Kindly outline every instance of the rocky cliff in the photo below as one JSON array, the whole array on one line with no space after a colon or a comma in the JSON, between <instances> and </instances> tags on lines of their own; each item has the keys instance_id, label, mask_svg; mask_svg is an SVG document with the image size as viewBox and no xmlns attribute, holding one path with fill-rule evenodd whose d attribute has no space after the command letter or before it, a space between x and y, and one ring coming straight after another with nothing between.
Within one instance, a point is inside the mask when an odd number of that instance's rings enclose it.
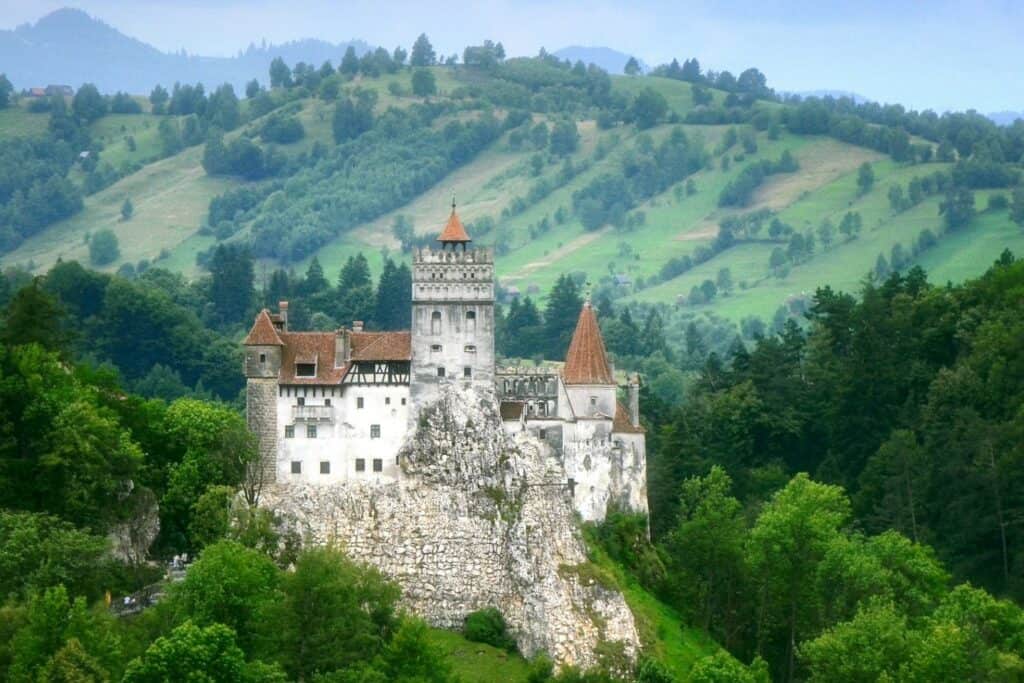
<instances>
[{"instance_id":1,"label":"rocky cliff","mask_svg":"<svg viewBox=\"0 0 1024 683\"><path fill-rule=\"evenodd\" d=\"M543 650L561 664L595 665L600 644L607 643L633 658L640 644L633 618L621 594L589 564L567 489L567 477L558 459L545 456L540 444L526 433L510 437L503 429L493 394L486 391L465 392L446 387L437 402L423 409L399 457L404 477L393 484L344 483L327 486L275 484L265 491L260 503L276 512L283 524L312 544L339 543L355 559L374 565L402 584L405 605L434 625L454 629L460 628L467 613L492 605L502 612L517 637L520 650L529 657Z\"/></svg>"}]
</instances>

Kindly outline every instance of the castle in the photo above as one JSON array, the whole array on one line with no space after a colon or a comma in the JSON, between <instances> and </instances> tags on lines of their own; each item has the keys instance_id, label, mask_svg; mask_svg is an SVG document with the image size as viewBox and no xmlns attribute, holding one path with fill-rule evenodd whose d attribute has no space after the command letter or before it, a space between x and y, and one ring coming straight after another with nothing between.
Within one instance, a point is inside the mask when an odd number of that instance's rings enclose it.
<instances>
[{"instance_id":1,"label":"castle","mask_svg":"<svg viewBox=\"0 0 1024 683\"><path fill-rule=\"evenodd\" d=\"M393 483L403 481L402 447L423 408L431 404L446 386L495 396L506 433L532 435L545 456L560 460L573 509L586 521L602 521L610 507L647 512L645 436L639 422L639 384L635 376L627 382L625 406L619 399L613 367L609 361L594 310L589 301L583 304L563 369L495 366L495 277L493 252L474 247L453 206L451 215L438 238L439 248L422 247L413 252L412 330L396 332L368 331L359 320L334 332L295 332L288 328L288 302L281 302L277 313L261 310L244 342L248 424L259 440L264 480L278 485L328 485L344 483Z\"/></svg>"}]
</instances>

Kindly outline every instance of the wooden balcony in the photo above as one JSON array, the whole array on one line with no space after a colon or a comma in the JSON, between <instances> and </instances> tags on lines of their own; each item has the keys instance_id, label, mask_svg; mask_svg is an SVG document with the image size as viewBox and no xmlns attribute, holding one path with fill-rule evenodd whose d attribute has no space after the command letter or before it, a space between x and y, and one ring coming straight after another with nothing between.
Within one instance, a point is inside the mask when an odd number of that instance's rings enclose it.
<instances>
[{"instance_id":1,"label":"wooden balcony","mask_svg":"<svg viewBox=\"0 0 1024 683\"><path fill-rule=\"evenodd\" d=\"M301 405L292 405L292 421L321 422L333 422L334 414L334 410L333 406L312 405L299 406Z\"/></svg>"}]
</instances>

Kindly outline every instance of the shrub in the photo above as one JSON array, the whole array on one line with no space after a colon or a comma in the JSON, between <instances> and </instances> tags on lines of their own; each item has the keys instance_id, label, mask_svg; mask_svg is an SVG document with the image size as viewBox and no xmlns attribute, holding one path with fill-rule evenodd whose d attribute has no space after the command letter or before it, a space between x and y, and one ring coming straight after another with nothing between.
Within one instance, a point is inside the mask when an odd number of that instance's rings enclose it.
<instances>
[{"instance_id":1,"label":"shrub","mask_svg":"<svg viewBox=\"0 0 1024 683\"><path fill-rule=\"evenodd\" d=\"M485 643L509 651L514 651L516 646L515 640L508 633L505 621L500 611L492 607L474 611L466 617L463 631L466 638L471 641Z\"/></svg>"}]
</instances>

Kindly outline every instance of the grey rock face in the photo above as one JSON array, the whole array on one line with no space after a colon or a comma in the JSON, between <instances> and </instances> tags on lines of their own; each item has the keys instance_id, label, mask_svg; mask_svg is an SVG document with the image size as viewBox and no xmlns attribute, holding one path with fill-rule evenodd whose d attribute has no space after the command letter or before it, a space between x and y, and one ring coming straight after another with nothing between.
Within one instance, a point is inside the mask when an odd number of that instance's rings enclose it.
<instances>
[{"instance_id":1,"label":"grey rock face","mask_svg":"<svg viewBox=\"0 0 1024 683\"><path fill-rule=\"evenodd\" d=\"M593 577L566 485L567 476L560 462L527 433L510 436L503 430L493 392L442 387L438 401L424 408L398 458L406 476L392 483L354 482L327 486L273 485L266 489L260 504L276 511L284 524L312 544L338 543L355 559L377 567L402 585L404 604L434 625L457 630L471 611L492 606L501 610L516 637L521 651L529 657L543 650L561 664L594 665L596 645L603 641L619 641L628 657L636 657L639 641L633 617L620 592Z\"/></svg>"}]
</instances>

